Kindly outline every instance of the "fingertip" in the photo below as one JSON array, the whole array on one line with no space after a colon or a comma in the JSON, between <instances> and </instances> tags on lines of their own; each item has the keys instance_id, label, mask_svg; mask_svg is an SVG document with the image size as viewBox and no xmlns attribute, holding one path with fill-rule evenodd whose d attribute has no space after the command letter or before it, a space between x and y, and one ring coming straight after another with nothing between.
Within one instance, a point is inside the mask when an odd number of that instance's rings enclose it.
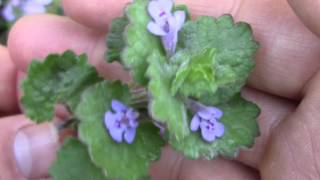
<instances>
[{"instance_id":1,"label":"fingertip","mask_svg":"<svg viewBox=\"0 0 320 180\"><path fill-rule=\"evenodd\" d=\"M22 18L13 26L8 39L8 46L11 57L17 68L21 71L26 72L28 66L32 60L45 58L49 53L61 53L69 49L74 51L79 54L93 49L96 45L96 40L100 35L65 17L53 15L37 15L33 16L27 16Z\"/></svg>"},{"instance_id":2,"label":"fingertip","mask_svg":"<svg viewBox=\"0 0 320 180\"><path fill-rule=\"evenodd\" d=\"M56 152L59 146L59 138L58 131L52 123L45 123L40 125L33 125L25 127L19 130L15 137L14 144L14 154L18 169L20 170L24 177L31 178L40 178L48 176L48 170L50 166L56 157Z\"/></svg>"},{"instance_id":3,"label":"fingertip","mask_svg":"<svg viewBox=\"0 0 320 180\"><path fill-rule=\"evenodd\" d=\"M106 32L108 29L108 25L114 17L118 17L122 15L122 11L125 5L130 0L110 0L106 1L96 0L82 0L79 4L79 0L63 0L62 5L65 13L74 20L86 26L98 31Z\"/></svg>"},{"instance_id":4,"label":"fingertip","mask_svg":"<svg viewBox=\"0 0 320 180\"><path fill-rule=\"evenodd\" d=\"M23 178L17 167L16 164L14 157L13 149L13 143L15 135L19 129L32 124L24 115L18 115L14 116L11 116L3 118L0 119L0 130L1 128L0 135L0 147L1 151L0 162L0 168L1 172L0 175L0 179L19 179Z\"/></svg>"}]
</instances>

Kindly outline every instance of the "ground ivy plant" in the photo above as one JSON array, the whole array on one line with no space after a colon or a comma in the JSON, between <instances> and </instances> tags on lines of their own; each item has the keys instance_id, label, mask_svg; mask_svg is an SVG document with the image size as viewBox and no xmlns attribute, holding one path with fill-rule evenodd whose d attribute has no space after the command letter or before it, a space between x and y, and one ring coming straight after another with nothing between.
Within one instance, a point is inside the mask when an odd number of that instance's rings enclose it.
<instances>
[{"instance_id":1,"label":"ground ivy plant","mask_svg":"<svg viewBox=\"0 0 320 180\"><path fill-rule=\"evenodd\" d=\"M241 148L250 148L259 134L259 128L256 121L260 111L256 105L242 98L240 92L254 66L253 56L258 47L249 25L242 22L236 24L229 14L217 18L202 16L193 21L187 7L183 5L174 5L173 0L135 0L126 7L123 15L112 22L106 41L108 48L105 55L107 62L117 61L130 71L133 79L131 83L125 84L118 81L111 82L100 77L94 67L88 64L86 55L77 55L71 51L50 55L43 61L33 61L29 68L28 75L22 84L23 96L21 100L27 115L37 123L49 122L54 117L56 104L63 104L70 113L70 119L61 127L65 128L72 127L78 136L66 140L58 152L57 159L50 169L50 175L56 180L91 179L122 179L126 180L149 179L149 165L160 157L161 148L167 143L174 149L184 154L187 158L194 159L204 158L209 160L220 156L234 158Z\"/></svg>"}]
</instances>

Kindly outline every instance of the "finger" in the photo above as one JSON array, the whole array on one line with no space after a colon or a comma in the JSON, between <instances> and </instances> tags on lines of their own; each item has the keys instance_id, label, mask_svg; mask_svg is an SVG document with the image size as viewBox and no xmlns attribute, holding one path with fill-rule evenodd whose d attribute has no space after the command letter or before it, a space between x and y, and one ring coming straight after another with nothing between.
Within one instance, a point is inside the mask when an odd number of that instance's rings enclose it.
<instances>
[{"instance_id":1,"label":"finger","mask_svg":"<svg viewBox=\"0 0 320 180\"><path fill-rule=\"evenodd\" d=\"M0 97L3 97L0 102L0 111L4 114L8 114L16 113L18 110L18 106L16 92L16 69L13 62L12 62L8 52L7 48L3 46L0 46Z\"/></svg>"},{"instance_id":2,"label":"finger","mask_svg":"<svg viewBox=\"0 0 320 180\"><path fill-rule=\"evenodd\" d=\"M260 137L256 138L254 146L250 150L241 150L237 160L245 164L254 168L258 168L264 155L267 143L270 137L273 128L294 111L297 105L297 103L293 101L287 99L276 97L272 95L266 94L251 88L245 88L242 92L243 96L248 100L253 102L257 104L261 110L261 113L257 120L260 128Z\"/></svg>"},{"instance_id":3,"label":"finger","mask_svg":"<svg viewBox=\"0 0 320 180\"><path fill-rule=\"evenodd\" d=\"M116 79L127 80L129 79L129 75L125 73L119 64L106 64L103 59L105 50L104 35L100 33L97 33L67 18L53 15L40 15L38 16L34 16L21 18L13 27L9 35L8 46L11 57L19 70L26 72L28 66L33 59L42 59L51 53L60 53L70 49L74 51L78 54L87 53L91 64L93 64L101 75L110 79Z\"/></svg>"},{"instance_id":4,"label":"finger","mask_svg":"<svg viewBox=\"0 0 320 180\"><path fill-rule=\"evenodd\" d=\"M108 25L109 23L113 18L121 16L125 4L129 2L129 0L118 0L98 1L82 0L80 1L70 0L66 0L61 2L65 13L67 16L71 17L76 21L86 26L94 29L98 31L105 32L108 30ZM85 16L79 12L80 8L84 13L88 13L88 16ZM93 14L98 15L94 17Z\"/></svg>"},{"instance_id":5,"label":"finger","mask_svg":"<svg viewBox=\"0 0 320 180\"><path fill-rule=\"evenodd\" d=\"M275 130L268 144L265 157L262 159L261 170L263 178L268 179L320 179L320 135L319 131L320 125L320 94L319 90L320 86L320 70L310 82L306 89L305 97L299 106L296 112L295 112L278 126Z\"/></svg>"},{"instance_id":6,"label":"finger","mask_svg":"<svg viewBox=\"0 0 320 180\"><path fill-rule=\"evenodd\" d=\"M0 167L1 171L0 175L0 179L12 179L21 178L22 176L17 167L13 157L14 157L12 149L12 144L15 135L18 130L23 127L30 124L30 122L26 120L23 116L12 116L14 117L1 118L0 123L0 129L1 127L0 136L0 147L2 154L6 154L5 156L3 155L0 156Z\"/></svg>"},{"instance_id":7,"label":"finger","mask_svg":"<svg viewBox=\"0 0 320 180\"><path fill-rule=\"evenodd\" d=\"M320 3L319 1L311 0L288 0L288 2L291 6L300 19L302 20L305 25L309 27L309 29L319 36L320 36L320 24L318 20L320 15L319 9L320 7Z\"/></svg>"},{"instance_id":8,"label":"finger","mask_svg":"<svg viewBox=\"0 0 320 180\"><path fill-rule=\"evenodd\" d=\"M176 3L185 3L189 5L192 14L196 16L201 15L219 16L226 13L230 13L234 15L237 21L245 21L251 23L257 39L262 45L257 55L257 67L250 77L249 82L250 86L273 94L295 99L300 98L300 92L304 85L320 65L318 58L320 54L320 41L312 33L307 30L294 14L285 0L255 1L257 0L231 0L227 1L223 0L200 0L196 1L190 0L181 0ZM83 24L94 29L98 28L102 31L106 31L111 19L120 15L123 8L127 0L115 1L110 0L106 1L94 0L82 0L80 4L78 0L63 0L64 10L70 17Z\"/></svg>"},{"instance_id":9,"label":"finger","mask_svg":"<svg viewBox=\"0 0 320 180\"><path fill-rule=\"evenodd\" d=\"M14 142L14 148L15 158L18 166L24 177L31 179L47 177L48 175L49 168L53 162L56 158L56 153L59 147L59 137L58 132L56 128L53 124L49 123L43 123L45 124L38 125L28 126L20 130L16 135Z\"/></svg>"},{"instance_id":10,"label":"finger","mask_svg":"<svg viewBox=\"0 0 320 180\"><path fill-rule=\"evenodd\" d=\"M194 180L192 179L203 180L211 179L220 180L230 179L245 180L255 180L259 179L257 172L238 163L227 160L222 159L218 159L210 161L204 160L187 160L180 154L167 147L162 150L161 158L158 162L154 163L151 167L151 173L152 179L157 180L164 180L162 179L171 180Z\"/></svg>"},{"instance_id":11,"label":"finger","mask_svg":"<svg viewBox=\"0 0 320 180\"><path fill-rule=\"evenodd\" d=\"M2 155L0 158L0 168L1 170L0 179L22 179L23 177L28 179L33 178L39 178L47 176L49 166L55 158L56 151L58 147L58 137L57 132L51 124L34 125L23 115L18 115L0 119L0 147Z\"/></svg>"}]
</instances>

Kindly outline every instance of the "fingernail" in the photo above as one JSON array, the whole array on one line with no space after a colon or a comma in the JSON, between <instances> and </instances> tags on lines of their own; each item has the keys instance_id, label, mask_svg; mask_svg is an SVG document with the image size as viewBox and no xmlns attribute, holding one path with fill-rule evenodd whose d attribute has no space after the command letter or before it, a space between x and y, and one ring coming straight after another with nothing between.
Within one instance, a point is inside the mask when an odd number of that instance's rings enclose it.
<instances>
[{"instance_id":1,"label":"fingernail","mask_svg":"<svg viewBox=\"0 0 320 180\"><path fill-rule=\"evenodd\" d=\"M59 139L58 132L54 125L50 123L45 123L40 125L32 125L21 129L16 135L14 142L14 153L17 165L18 168L23 176L27 178L42 178L48 176L48 170L50 166L55 159L57 150L59 146Z\"/></svg>"}]
</instances>

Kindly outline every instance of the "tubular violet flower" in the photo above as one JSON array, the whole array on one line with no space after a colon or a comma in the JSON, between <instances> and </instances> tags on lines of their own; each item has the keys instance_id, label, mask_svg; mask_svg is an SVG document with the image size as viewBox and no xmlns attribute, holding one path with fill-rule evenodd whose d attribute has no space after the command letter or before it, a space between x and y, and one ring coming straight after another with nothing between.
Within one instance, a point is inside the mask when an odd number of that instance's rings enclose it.
<instances>
[{"instance_id":1,"label":"tubular violet flower","mask_svg":"<svg viewBox=\"0 0 320 180\"><path fill-rule=\"evenodd\" d=\"M106 111L104 119L104 123L109 133L113 140L119 143L123 142L123 139L126 143L130 144L132 143L135 137L136 133L136 128L138 127L138 123L137 119L139 115L140 114L133 109L126 106L117 100L112 100L111 107L112 107L112 111Z\"/></svg>"},{"instance_id":2,"label":"tubular violet flower","mask_svg":"<svg viewBox=\"0 0 320 180\"><path fill-rule=\"evenodd\" d=\"M161 37L162 43L168 55L172 55L175 52L176 46L178 39L178 33L182 27L185 21L186 17L186 15L184 11L177 11L173 13L171 12L173 7L173 1L171 0L151 0L148 6L148 11L153 20L153 21L149 22L147 26L148 31L153 34Z\"/></svg>"},{"instance_id":3,"label":"tubular violet flower","mask_svg":"<svg viewBox=\"0 0 320 180\"><path fill-rule=\"evenodd\" d=\"M212 142L216 140L216 138L221 137L223 136L224 132L224 125L218 121L223 115L223 112L217 108L213 107L206 107L201 109L194 115L194 116L191 121L190 128L193 132L197 131L201 128L201 134L203 139L208 142Z\"/></svg>"},{"instance_id":4,"label":"tubular violet flower","mask_svg":"<svg viewBox=\"0 0 320 180\"><path fill-rule=\"evenodd\" d=\"M46 12L46 6L51 4L53 0L9 0L2 11L2 15L6 21L11 22L15 21L18 17L26 15L40 14Z\"/></svg>"}]
</instances>

